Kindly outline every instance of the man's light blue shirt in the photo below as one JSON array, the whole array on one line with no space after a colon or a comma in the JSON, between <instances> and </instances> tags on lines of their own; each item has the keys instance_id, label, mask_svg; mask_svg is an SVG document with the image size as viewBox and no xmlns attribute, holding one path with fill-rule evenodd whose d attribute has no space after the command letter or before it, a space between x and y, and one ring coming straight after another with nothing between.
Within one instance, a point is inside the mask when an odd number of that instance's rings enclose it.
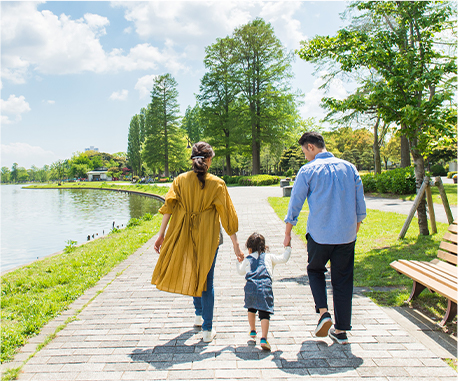
<instances>
[{"instance_id":1,"label":"man's light blue shirt","mask_svg":"<svg viewBox=\"0 0 458 381\"><path fill-rule=\"evenodd\" d=\"M362 221L366 216L366 207L362 182L357 170L353 164L335 157L330 152L321 152L316 155L315 159L301 167L296 177L292 191L287 214L284 221L296 225L300 212L307 197L310 212L307 221L307 231L315 242L322 244L346 244L356 240L356 231L357 223Z\"/></svg>"}]
</instances>

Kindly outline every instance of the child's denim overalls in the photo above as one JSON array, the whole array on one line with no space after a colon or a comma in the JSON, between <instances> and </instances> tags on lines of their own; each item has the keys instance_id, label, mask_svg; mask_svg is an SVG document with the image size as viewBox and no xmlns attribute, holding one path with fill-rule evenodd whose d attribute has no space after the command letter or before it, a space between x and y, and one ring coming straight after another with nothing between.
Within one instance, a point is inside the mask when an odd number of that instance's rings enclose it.
<instances>
[{"instance_id":1,"label":"child's denim overalls","mask_svg":"<svg viewBox=\"0 0 458 381\"><path fill-rule=\"evenodd\" d=\"M265 253L260 253L257 260L251 256L246 256L250 263L250 270L245 277L247 282L244 289L245 293L245 308L252 308L258 310L269 312L273 314L274 301L272 287L272 280L265 266Z\"/></svg>"}]
</instances>

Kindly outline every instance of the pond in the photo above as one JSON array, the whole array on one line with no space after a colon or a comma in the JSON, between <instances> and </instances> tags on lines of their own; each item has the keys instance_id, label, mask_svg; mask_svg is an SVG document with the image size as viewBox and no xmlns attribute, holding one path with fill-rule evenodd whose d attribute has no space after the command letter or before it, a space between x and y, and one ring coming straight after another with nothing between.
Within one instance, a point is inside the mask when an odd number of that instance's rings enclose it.
<instances>
[{"instance_id":1,"label":"pond","mask_svg":"<svg viewBox=\"0 0 458 381\"><path fill-rule=\"evenodd\" d=\"M100 237L109 233L113 226L125 227L131 218L138 218L147 213L156 214L163 202L153 198L132 194L101 190L53 189L22 189L23 185L1 185L1 272L22 265L64 249L68 240L75 241L79 244L87 241L88 236Z\"/></svg>"}]
</instances>

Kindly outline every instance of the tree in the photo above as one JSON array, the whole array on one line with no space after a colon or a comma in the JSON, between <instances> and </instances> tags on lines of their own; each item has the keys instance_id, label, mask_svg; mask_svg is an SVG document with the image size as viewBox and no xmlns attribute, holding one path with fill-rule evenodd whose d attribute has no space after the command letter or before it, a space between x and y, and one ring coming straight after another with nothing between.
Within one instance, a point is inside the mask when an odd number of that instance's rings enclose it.
<instances>
[{"instance_id":1,"label":"tree","mask_svg":"<svg viewBox=\"0 0 458 381\"><path fill-rule=\"evenodd\" d=\"M386 171L388 168L388 161L391 161L393 163L400 163L401 157L400 152L401 152L400 148L401 142L401 140L399 136L393 135L387 143L385 143L381 149L381 155L384 161Z\"/></svg>"},{"instance_id":2,"label":"tree","mask_svg":"<svg viewBox=\"0 0 458 381\"><path fill-rule=\"evenodd\" d=\"M202 136L203 132L202 124L200 116L200 108L197 103L192 109L189 105L185 111L185 115L182 121L182 128L185 132L191 144L201 141Z\"/></svg>"},{"instance_id":3,"label":"tree","mask_svg":"<svg viewBox=\"0 0 458 381\"><path fill-rule=\"evenodd\" d=\"M176 80L169 74L159 76L155 79L153 89L151 92L151 103L149 104L146 116L146 137L142 153L142 157L148 166L157 170L163 170L166 177L169 177L169 164L171 156L178 156L180 151L183 150L183 141L179 138L178 123L179 118L178 114L179 112L177 84Z\"/></svg>"},{"instance_id":4,"label":"tree","mask_svg":"<svg viewBox=\"0 0 458 381\"><path fill-rule=\"evenodd\" d=\"M133 175L141 176L142 172L142 159L141 154L142 144L140 132L140 123L141 117L137 114L132 117L130 124L128 136L128 146L127 148L128 162L132 169Z\"/></svg>"},{"instance_id":5,"label":"tree","mask_svg":"<svg viewBox=\"0 0 458 381\"><path fill-rule=\"evenodd\" d=\"M18 180L18 163L13 163L11 171L11 173L10 177L12 182L17 182Z\"/></svg>"},{"instance_id":6,"label":"tree","mask_svg":"<svg viewBox=\"0 0 458 381\"><path fill-rule=\"evenodd\" d=\"M237 98L240 91L236 85L235 78L238 59L236 52L234 39L229 37L221 39L217 39L217 42L205 48L206 55L204 60L204 64L207 70L201 81L200 92L198 96L198 100L201 105L201 118L204 124L203 132L208 138L209 143L213 146L217 154L225 156L226 166L226 175L232 176L232 170L231 157L238 149L239 153L242 146L246 144L241 128L240 119L241 109L244 105Z\"/></svg>"},{"instance_id":7,"label":"tree","mask_svg":"<svg viewBox=\"0 0 458 381\"><path fill-rule=\"evenodd\" d=\"M1 168L1 183L6 183L10 182L11 172L8 167L4 166L2 167Z\"/></svg>"},{"instance_id":8,"label":"tree","mask_svg":"<svg viewBox=\"0 0 458 381\"><path fill-rule=\"evenodd\" d=\"M287 127L293 123L297 114L295 100L298 95L292 93L289 80L292 76L291 69L292 56L286 53L285 49L275 34L270 23L266 23L263 19L258 18L247 24L235 29L233 36L236 51L237 61L236 70L233 79L241 95L241 100L246 106L246 119L248 123L247 131L251 143L252 161L252 171L254 175L260 173L260 165L261 143L269 143L278 142L285 133Z\"/></svg>"},{"instance_id":9,"label":"tree","mask_svg":"<svg viewBox=\"0 0 458 381\"><path fill-rule=\"evenodd\" d=\"M400 127L401 135L408 139L411 153L414 161L417 190L421 186L425 174L424 157L429 138L433 136L437 139L443 136L453 136L456 132L456 128L450 129L453 117L453 107L456 77L455 47L456 37L451 29L455 13L453 5L449 2L409 1L358 1L351 6L360 12L362 16L371 19L373 27L365 30L340 29L334 37L318 36L309 41L305 42L299 54L305 60L331 59L339 64L342 71L347 72L357 69L374 69L383 80L384 102L379 111L384 121L393 122ZM426 205L424 197L418 208L418 221L420 234L429 235L426 213ZM452 31L452 42L444 41L446 30ZM448 47L450 51L445 51L444 46ZM437 40L442 36L442 41Z\"/></svg>"}]
</instances>

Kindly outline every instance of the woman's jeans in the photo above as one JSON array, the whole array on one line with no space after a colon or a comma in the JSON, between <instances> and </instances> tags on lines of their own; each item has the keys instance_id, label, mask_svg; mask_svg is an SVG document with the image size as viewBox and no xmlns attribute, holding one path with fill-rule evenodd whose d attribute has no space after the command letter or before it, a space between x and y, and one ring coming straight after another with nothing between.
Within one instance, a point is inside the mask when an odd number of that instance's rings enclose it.
<instances>
[{"instance_id":1,"label":"woman's jeans","mask_svg":"<svg viewBox=\"0 0 458 381\"><path fill-rule=\"evenodd\" d=\"M212 325L214 305L214 289L213 285L214 275L214 270L219 247L216 251L214 258L213 263L207 276L207 290L202 292L202 297L193 297L193 301L195 308L195 314L198 316L202 316L203 319L202 330L207 331L212 331Z\"/></svg>"},{"instance_id":2,"label":"woman's jeans","mask_svg":"<svg viewBox=\"0 0 458 381\"><path fill-rule=\"evenodd\" d=\"M333 298L335 321L335 328L339 330L351 331L352 296L353 292L353 274L354 264L355 242L337 245L328 245L316 243L308 233L306 236L307 240L308 262L307 271L310 285L315 304L317 314L320 308L328 308L326 286L325 274L327 271L326 264L329 260L331 264L331 282L333 293Z\"/></svg>"}]
</instances>

